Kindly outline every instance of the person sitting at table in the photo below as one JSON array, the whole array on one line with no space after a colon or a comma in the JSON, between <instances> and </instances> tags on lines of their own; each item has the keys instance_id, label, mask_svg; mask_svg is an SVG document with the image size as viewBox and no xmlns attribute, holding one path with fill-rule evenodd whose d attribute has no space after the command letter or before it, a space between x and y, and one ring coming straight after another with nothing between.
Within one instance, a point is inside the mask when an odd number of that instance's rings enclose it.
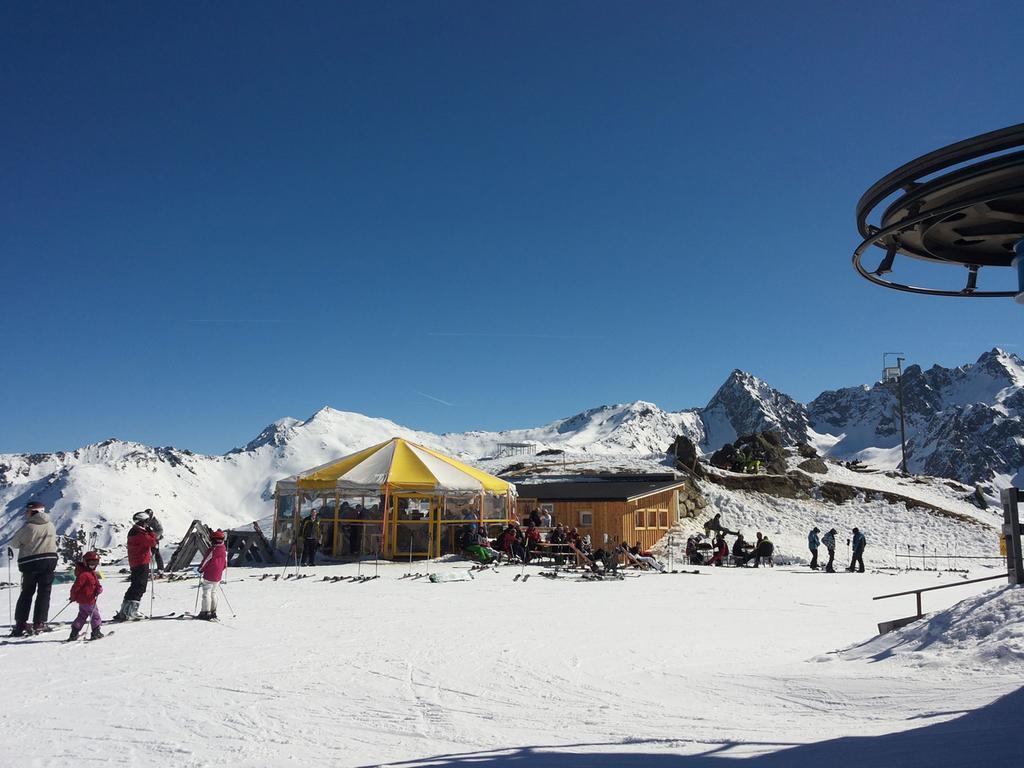
<instances>
[{"instance_id":1,"label":"person sitting at table","mask_svg":"<svg viewBox=\"0 0 1024 768\"><path fill-rule=\"evenodd\" d=\"M714 551L707 565L721 566L729 552L729 549L724 535L719 533L714 542Z\"/></svg>"},{"instance_id":2,"label":"person sitting at table","mask_svg":"<svg viewBox=\"0 0 1024 768\"><path fill-rule=\"evenodd\" d=\"M531 524L538 528L541 524L541 516L539 510L535 507L530 513L528 520L528 524Z\"/></svg>"},{"instance_id":3,"label":"person sitting at table","mask_svg":"<svg viewBox=\"0 0 1024 768\"><path fill-rule=\"evenodd\" d=\"M530 521L525 532L524 548L525 550L525 561L528 562L532 559L541 541L541 537L539 529Z\"/></svg>"},{"instance_id":4,"label":"person sitting at table","mask_svg":"<svg viewBox=\"0 0 1024 768\"><path fill-rule=\"evenodd\" d=\"M754 567L759 567L763 560L767 566L774 566L773 562L774 544L769 540L767 536L763 536L758 532L758 543L754 551L755 561Z\"/></svg>"},{"instance_id":5,"label":"person sitting at table","mask_svg":"<svg viewBox=\"0 0 1024 768\"><path fill-rule=\"evenodd\" d=\"M704 559L697 546L700 537L700 533L696 536L691 536L687 538L685 549L685 557L690 564L700 565L704 565Z\"/></svg>"},{"instance_id":6,"label":"person sitting at table","mask_svg":"<svg viewBox=\"0 0 1024 768\"><path fill-rule=\"evenodd\" d=\"M498 551L506 556L506 561L511 562L515 557L515 531L514 524L510 524L500 533L495 547Z\"/></svg>"},{"instance_id":7,"label":"person sitting at table","mask_svg":"<svg viewBox=\"0 0 1024 768\"><path fill-rule=\"evenodd\" d=\"M550 531L547 538L549 544L554 545L552 548L556 564L562 565L565 559L564 554L566 541L566 533L561 523L559 523Z\"/></svg>"},{"instance_id":8,"label":"person sitting at table","mask_svg":"<svg viewBox=\"0 0 1024 768\"><path fill-rule=\"evenodd\" d=\"M748 552L750 549L750 544L745 541L743 534L739 532L735 541L732 547L732 551L733 561L736 566L743 566L748 559Z\"/></svg>"}]
</instances>

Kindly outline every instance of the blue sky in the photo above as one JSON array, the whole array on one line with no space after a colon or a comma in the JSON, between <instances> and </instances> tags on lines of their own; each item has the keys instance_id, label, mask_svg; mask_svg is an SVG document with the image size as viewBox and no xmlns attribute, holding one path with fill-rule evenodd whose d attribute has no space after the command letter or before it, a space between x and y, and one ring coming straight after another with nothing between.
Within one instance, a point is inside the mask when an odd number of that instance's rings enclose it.
<instances>
[{"instance_id":1,"label":"blue sky","mask_svg":"<svg viewBox=\"0 0 1024 768\"><path fill-rule=\"evenodd\" d=\"M5 4L0 11L3 119L0 123L0 321L3 332L0 452L70 449L111 436L218 453L245 442L276 417L309 415L325 404L439 432L533 426L603 403L646 399L670 409L703 405L733 368L748 370L798 399L878 377L882 351L905 350L910 361L960 365L996 344L1019 352L1021 309L1008 300L949 300L889 292L859 279L849 263L855 245L854 203L885 172L938 146L1021 121L1019 44L1024 8L1019 2L857 2L842 3L526 2ZM988 279L1011 285L1009 270Z\"/></svg>"}]
</instances>

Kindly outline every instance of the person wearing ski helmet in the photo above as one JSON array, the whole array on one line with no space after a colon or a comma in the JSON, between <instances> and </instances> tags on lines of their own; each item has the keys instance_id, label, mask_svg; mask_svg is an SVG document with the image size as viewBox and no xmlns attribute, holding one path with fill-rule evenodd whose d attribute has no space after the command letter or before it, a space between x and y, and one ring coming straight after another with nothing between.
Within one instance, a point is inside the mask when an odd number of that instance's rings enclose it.
<instances>
[{"instance_id":1,"label":"person wearing ski helmet","mask_svg":"<svg viewBox=\"0 0 1024 768\"><path fill-rule=\"evenodd\" d=\"M819 539L820 529L816 526L808 533L808 545L811 556L810 568L816 570L819 568L818 563L818 551L820 544L820 537Z\"/></svg>"},{"instance_id":2,"label":"person wearing ski helmet","mask_svg":"<svg viewBox=\"0 0 1024 768\"><path fill-rule=\"evenodd\" d=\"M203 558L199 567L201 577L202 609L196 618L206 620L217 620L217 599L216 590L220 583L227 565L225 534L221 529L211 533L211 546Z\"/></svg>"},{"instance_id":3,"label":"person wearing ski helmet","mask_svg":"<svg viewBox=\"0 0 1024 768\"><path fill-rule=\"evenodd\" d=\"M866 536L855 526L852 530L853 534L853 554L850 566L847 570L853 572L856 566L857 572L862 573L866 572L863 560L863 553L866 546Z\"/></svg>"},{"instance_id":4,"label":"person wearing ski helmet","mask_svg":"<svg viewBox=\"0 0 1024 768\"><path fill-rule=\"evenodd\" d=\"M87 621L91 626L91 640L99 639L104 636L101 630L102 619L97 604L97 599L103 590L98 577L97 570L100 560L99 554L93 550L85 554L82 562L75 564L76 579L70 593L70 600L79 604L79 612L71 626L70 641L77 640Z\"/></svg>"},{"instance_id":5,"label":"person wearing ski helmet","mask_svg":"<svg viewBox=\"0 0 1024 768\"><path fill-rule=\"evenodd\" d=\"M829 554L829 559L824 570L830 574L835 572L833 566L834 562L836 542L835 539L837 532L835 528L831 528L822 538L822 542L826 547Z\"/></svg>"},{"instance_id":6,"label":"person wearing ski helmet","mask_svg":"<svg viewBox=\"0 0 1024 768\"><path fill-rule=\"evenodd\" d=\"M57 562L56 531L41 502L33 501L26 505L26 524L16 533L9 543L9 547L18 550L18 566L22 578L20 594L17 601L14 618L15 622L11 635L18 636L45 631L49 610L50 596ZM34 595L35 601L32 624L27 623Z\"/></svg>"},{"instance_id":7,"label":"person wearing ski helmet","mask_svg":"<svg viewBox=\"0 0 1024 768\"><path fill-rule=\"evenodd\" d=\"M141 600L145 593L149 579L152 549L157 545L157 537L148 527L149 515L145 512L138 512L133 517L134 524L127 535L127 545L130 573L130 585L124 596L121 608L112 621L138 620L143 618L139 610Z\"/></svg>"}]
</instances>

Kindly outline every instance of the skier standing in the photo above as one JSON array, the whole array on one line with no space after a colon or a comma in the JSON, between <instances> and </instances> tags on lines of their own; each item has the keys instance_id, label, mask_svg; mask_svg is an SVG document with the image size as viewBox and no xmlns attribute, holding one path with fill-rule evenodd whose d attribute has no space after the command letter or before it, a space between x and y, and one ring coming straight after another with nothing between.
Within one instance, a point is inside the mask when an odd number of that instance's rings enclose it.
<instances>
[{"instance_id":1,"label":"skier standing","mask_svg":"<svg viewBox=\"0 0 1024 768\"><path fill-rule=\"evenodd\" d=\"M815 526L808 535L808 546L811 553L811 559L810 568L814 569L818 569L818 551L820 544L819 533L820 535L820 529Z\"/></svg>"},{"instance_id":2,"label":"skier standing","mask_svg":"<svg viewBox=\"0 0 1024 768\"><path fill-rule=\"evenodd\" d=\"M138 512L133 516L134 524L127 535L127 544L130 573L130 585L124 596L122 606L112 620L116 622L128 620L139 620L144 617L139 613L140 602L145 593L149 578L149 568L152 550L157 544L156 535L148 528L149 515L145 512Z\"/></svg>"},{"instance_id":3,"label":"skier standing","mask_svg":"<svg viewBox=\"0 0 1024 768\"><path fill-rule=\"evenodd\" d=\"M97 604L97 597L103 592L96 570L100 561L99 553L91 551L84 555L83 562L77 563L75 567L76 579L70 593L70 599L79 604L79 613L72 623L69 641L75 641L88 621L91 626L90 640L101 639L104 635L101 630L102 619Z\"/></svg>"},{"instance_id":4,"label":"skier standing","mask_svg":"<svg viewBox=\"0 0 1024 768\"><path fill-rule=\"evenodd\" d=\"M857 570L860 574L865 572L865 568L863 560L863 552L866 546L866 538L857 527L852 528L853 536L853 556L848 570L852 572L858 566Z\"/></svg>"},{"instance_id":5,"label":"skier standing","mask_svg":"<svg viewBox=\"0 0 1024 768\"><path fill-rule=\"evenodd\" d=\"M312 566L315 564L315 558L317 549L319 545L320 529L320 524L318 518L318 511L314 508L308 517L304 519L300 527L300 537L302 541L302 559L301 564Z\"/></svg>"},{"instance_id":6,"label":"skier standing","mask_svg":"<svg viewBox=\"0 0 1024 768\"><path fill-rule=\"evenodd\" d=\"M50 597L57 560L56 535L55 528L45 511L44 505L39 502L29 502L26 506L27 523L11 539L9 546L18 550L18 567L22 577L21 590L15 609L15 625L11 633L14 637L45 631L49 610ZM35 607L33 615L33 624L29 627L28 620L31 606L35 594Z\"/></svg>"},{"instance_id":7,"label":"skier standing","mask_svg":"<svg viewBox=\"0 0 1024 768\"><path fill-rule=\"evenodd\" d=\"M211 541L212 545L202 560L199 569L201 574L202 606L197 618L205 620L216 620L217 599L216 590L220 583L227 565L225 541L225 532L218 530L211 534Z\"/></svg>"},{"instance_id":8,"label":"skier standing","mask_svg":"<svg viewBox=\"0 0 1024 768\"><path fill-rule=\"evenodd\" d=\"M829 555L829 559L825 569L829 573L835 573L833 565L834 561L836 544L835 537L837 533L836 529L832 528L822 537L822 543L825 545Z\"/></svg>"}]
</instances>

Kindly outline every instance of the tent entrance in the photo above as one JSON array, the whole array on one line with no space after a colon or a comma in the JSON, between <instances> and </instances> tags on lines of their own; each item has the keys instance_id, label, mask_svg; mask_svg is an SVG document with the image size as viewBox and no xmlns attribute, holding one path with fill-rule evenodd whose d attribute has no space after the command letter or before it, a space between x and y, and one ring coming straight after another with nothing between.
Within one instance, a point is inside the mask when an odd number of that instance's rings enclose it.
<instances>
[{"instance_id":1,"label":"tent entrance","mask_svg":"<svg viewBox=\"0 0 1024 768\"><path fill-rule=\"evenodd\" d=\"M391 497L391 503L388 516L390 529L387 539L387 555L393 559L410 558L434 558L438 549L437 535L438 527L438 515L441 499L428 494L398 493Z\"/></svg>"}]
</instances>

